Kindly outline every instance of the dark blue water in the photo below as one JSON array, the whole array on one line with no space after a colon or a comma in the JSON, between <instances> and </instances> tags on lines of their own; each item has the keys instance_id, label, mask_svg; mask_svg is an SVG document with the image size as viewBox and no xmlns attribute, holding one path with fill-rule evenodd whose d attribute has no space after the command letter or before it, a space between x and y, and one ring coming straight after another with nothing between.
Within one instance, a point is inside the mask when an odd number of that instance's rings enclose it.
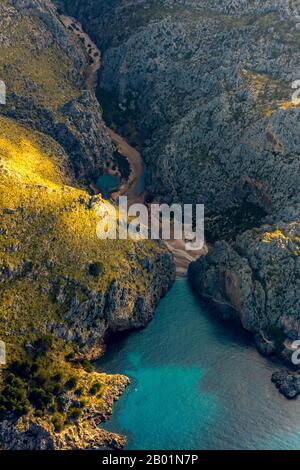
<instances>
[{"instance_id":1,"label":"dark blue water","mask_svg":"<svg viewBox=\"0 0 300 470\"><path fill-rule=\"evenodd\" d=\"M106 429L125 434L128 439L127 449L181 449L185 450L202 449L300 449L300 401L289 401L280 395L270 381L271 373L279 367L257 353L248 337L237 328L230 327L214 318L206 307L202 306L192 293L186 280L177 280L170 292L161 302L153 322L143 331L135 332L111 346L104 358L99 363L99 369L109 372L127 374L133 382L115 406L111 421L106 424Z\"/></svg>"}]
</instances>

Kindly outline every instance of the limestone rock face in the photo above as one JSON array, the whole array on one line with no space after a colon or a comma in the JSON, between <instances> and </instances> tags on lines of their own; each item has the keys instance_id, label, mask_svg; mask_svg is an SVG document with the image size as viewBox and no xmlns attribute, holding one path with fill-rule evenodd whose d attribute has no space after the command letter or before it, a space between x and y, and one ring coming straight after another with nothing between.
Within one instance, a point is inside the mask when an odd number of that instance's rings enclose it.
<instances>
[{"instance_id":1,"label":"limestone rock face","mask_svg":"<svg viewBox=\"0 0 300 470\"><path fill-rule=\"evenodd\" d=\"M147 289L145 293L137 293L135 289L121 277L113 281L103 293L96 289L92 289L73 280L68 280L62 284L56 294L56 301L64 306L68 305L66 316L67 324L52 322L47 326L53 333L68 340L75 340L80 346L81 353L88 357L98 356L103 344L103 338L109 333L114 333L144 327L152 320L155 309L160 299L167 293L175 278L175 272L173 260L169 254L164 252L160 253L153 251L152 255L145 258L140 258L137 252L137 260L141 267L146 259L150 259L154 267L152 271L148 272ZM79 292L86 298L83 302L77 300ZM137 280L142 274L137 267L136 270Z\"/></svg>"},{"instance_id":2,"label":"limestone rock face","mask_svg":"<svg viewBox=\"0 0 300 470\"><path fill-rule=\"evenodd\" d=\"M27 419L21 419L13 425L10 421L5 421L0 423L0 433L2 440L2 450L75 450L99 450L105 448L110 448L114 450L118 450L122 449L126 441L124 437L101 429L93 419L84 422L71 427L63 433L57 434L41 420Z\"/></svg>"},{"instance_id":3,"label":"limestone rock face","mask_svg":"<svg viewBox=\"0 0 300 470\"><path fill-rule=\"evenodd\" d=\"M223 316L229 315L240 320L244 328L254 333L259 347L262 351L268 353L275 352L290 362L293 350L290 345L300 336L300 298L299 294L300 282L300 225L298 221L280 222L276 225L263 225L258 229L249 230L238 236L235 242L230 245L226 242L217 242L205 258L201 258L195 263L191 265L189 273L190 279L195 289L201 296L206 297L220 306L219 310Z\"/></svg>"}]
</instances>

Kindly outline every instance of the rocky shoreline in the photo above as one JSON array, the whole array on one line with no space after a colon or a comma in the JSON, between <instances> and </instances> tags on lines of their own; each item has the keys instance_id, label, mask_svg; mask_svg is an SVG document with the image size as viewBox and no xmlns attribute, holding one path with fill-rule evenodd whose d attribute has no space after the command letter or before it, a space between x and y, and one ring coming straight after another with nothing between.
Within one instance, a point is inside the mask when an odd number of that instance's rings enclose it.
<instances>
[{"instance_id":1,"label":"rocky shoreline","mask_svg":"<svg viewBox=\"0 0 300 470\"><path fill-rule=\"evenodd\" d=\"M129 379L124 376L115 376L117 382L113 388L105 397L104 411L99 412L93 407L85 410L85 416L80 419L77 423L68 427L59 433L53 431L53 427L50 423L50 417L41 419L31 416L12 421L0 421L1 450L90 450L100 450L106 448L114 450L121 450L124 446L126 442L126 438L117 434L103 430L100 426L101 422L106 421L112 412L113 404L120 396L129 383Z\"/></svg>"}]
</instances>

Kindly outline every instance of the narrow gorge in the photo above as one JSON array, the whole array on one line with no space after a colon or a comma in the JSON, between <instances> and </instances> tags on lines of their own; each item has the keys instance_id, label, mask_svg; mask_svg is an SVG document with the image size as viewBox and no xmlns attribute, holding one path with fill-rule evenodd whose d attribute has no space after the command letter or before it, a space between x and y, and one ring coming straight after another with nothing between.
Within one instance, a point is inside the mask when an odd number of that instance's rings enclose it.
<instances>
[{"instance_id":1,"label":"narrow gorge","mask_svg":"<svg viewBox=\"0 0 300 470\"><path fill-rule=\"evenodd\" d=\"M299 334L299 173L299 102L293 100L293 84L298 77L300 68L299 34L297 8L284 0L273 1L209 2L141 1L135 6L129 1L100 2L93 0L82 2L57 2L78 18L102 51L102 65L98 89L112 98L118 109L126 112L139 132L143 158L147 166L146 185L149 192L167 203L204 203L206 237L211 248L207 256L203 256L190 267L189 277L193 287L201 296L218 305L221 317L239 320L243 327L253 334L257 347L265 354L276 355L291 365L292 344ZM109 117L126 128L120 119L110 110ZM298 393L295 387L286 395Z\"/></svg>"},{"instance_id":2,"label":"narrow gorge","mask_svg":"<svg viewBox=\"0 0 300 470\"><path fill-rule=\"evenodd\" d=\"M295 1L281 0L0 0L0 78L7 86L6 104L0 106L0 211L0 339L6 344L7 364L1 368L0 395L0 440L2 449L170 449L297 449L300 441L298 399L300 392L300 369L293 361L296 340L300 337L300 191L300 102L295 96L300 76L300 12ZM99 209L114 211L120 196L127 196L129 204L144 203L150 216L152 203L205 205L205 246L197 251L186 251L185 240L99 240L96 235Z\"/></svg>"}]
</instances>

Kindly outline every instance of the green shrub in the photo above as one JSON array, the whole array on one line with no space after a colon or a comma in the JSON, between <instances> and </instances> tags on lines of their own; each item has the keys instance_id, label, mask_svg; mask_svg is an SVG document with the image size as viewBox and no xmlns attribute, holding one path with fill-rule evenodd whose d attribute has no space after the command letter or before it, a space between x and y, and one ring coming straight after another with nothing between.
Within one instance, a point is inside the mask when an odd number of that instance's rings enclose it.
<instances>
[{"instance_id":1,"label":"green shrub","mask_svg":"<svg viewBox=\"0 0 300 470\"><path fill-rule=\"evenodd\" d=\"M90 361L86 360L82 360L81 363L82 366L86 372L90 373L95 371L95 367Z\"/></svg>"},{"instance_id":2,"label":"green shrub","mask_svg":"<svg viewBox=\"0 0 300 470\"><path fill-rule=\"evenodd\" d=\"M101 263L97 262L90 264L88 270L90 275L94 277L98 277L101 273L102 271L102 267Z\"/></svg>"},{"instance_id":3,"label":"green shrub","mask_svg":"<svg viewBox=\"0 0 300 470\"><path fill-rule=\"evenodd\" d=\"M51 390L53 394L53 395L57 396L62 394L64 390L63 391L63 386L60 384L55 384Z\"/></svg>"},{"instance_id":4,"label":"green shrub","mask_svg":"<svg viewBox=\"0 0 300 470\"><path fill-rule=\"evenodd\" d=\"M68 353L65 357L65 360L69 362L73 360L74 360L75 356L73 352Z\"/></svg>"},{"instance_id":5,"label":"green shrub","mask_svg":"<svg viewBox=\"0 0 300 470\"><path fill-rule=\"evenodd\" d=\"M68 414L68 418L67 418L69 422L73 421L77 421L81 416L82 414L82 410L78 408L70 408Z\"/></svg>"},{"instance_id":6,"label":"green shrub","mask_svg":"<svg viewBox=\"0 0 300 470\"><path fill-rule=\"evenodd\" d=\"M46 374L44 373L40 373L34 377L34 381L35 383L38 387L42 386L46 386L45 385L48 379Z\"/></svg>"},{"instance_id":7,"label":"green shrub","mask_svg":"<svg viewBox=\"0 0 300 470\"><path fill-rule=\"evenodd\" d=\"M90 395L96 395L101 389L101 384L98 382L97 382L93 384L90 389L89 392Z\"/></svg>"},{"instance_id":8,"label":"green shrub","mask_svg":"<svg viewBox=\"0 0 300 470\"><path fill-rule=\"evenodd\" d=\"M9 373L6 378L5 381L5 383L13 386L17 388L24 388L25 384L23 380L12 373Z\"/></svg>"},{"instance_id":9,"label":"green shrub","mask_svg":"<svg viewBox=\"0 0 300 470\"><path fill-rule=\"evenodd\" d=\"M82 399L78 401L73 401L72 406L72 408L81 409L85 407L87 402L85 401L87 400Z\"/></svg>"},{"instance_id":10,"label":"green shrub","mask_svg":"<svg viewBox=\"0 0 300 470\"><path fill-rule=\"evenodd\" d=\"M65 411L65 402L62 396L58 396L56 400L56 402L57 408L60 413L64 413Z\"/></svg>"},{"instance_id":11,"label":"green shrub","mask_svg":"<svg viewBox=\"0 0 300 470\"><path fill-rule=\"evenodd\" d=\"M65 384L65 389L68 390L72 390L76 387L77 383L77 378L75 377L70 377Z\"/></svg>"},{"instance_id":12,"label":"green shrub","mask_svg":"<svg viewBox=\"0 0 300 470\"><path fill-rule=\"evenodd\" d=\"M47 408L50 404L52 400L51 394L43 389L39 388L36 388L32 389L29 395L29 400L32 405L37 409L42 410L46 410Z\"/></svg>"},{"instance_id":13,"label":"green shrub","mask_svg":"<svg viewBox=\"0 0 300 470\"><path fill-rule=\"evenodd\" d=\"M25 401L18 404L16 406L14 410L14 413L19 417L24 416L28 414L30 409L30 404L28 400L25 400Z\"/></svg>"},{"instance_id":14,"label":"green shrub","mask_svg":"<svg viewBox=\"0 0 300 470\"><path fill-rule=\"evenodd\" d=\"M23 361L15 361L10 365L9 370L9 371L18 376L22 378L27 380L31 377L32 373L31 365L29 362Z\"/></svg>"},{"instance_id":15,"label":"green shrub","mask_svg":"<svg viewBox=\"0 0 300 470\"><path fill-rule=\"evenodd\" d=\"M39 369L39 365L35 362L31 365L31 374L33 375L37 373Z\"/></svg>"},{"instance_id":16,"label":"green shrub","mask_svg":"<svg viewBox=\"0 0 300 470\"><path fill-rule=\"evenodd\" d=\"M61 432L63 430L64 426L62 416L60 414L56 413L52 418L52 423L56 432Z\"/></svg>"},{"instance_id":17,"label":"green shrub","mask_svg":"<svg viewBox=\"0 0 300 470\"><path fill-rule=\"evenodd\" d=\"M9 400L14 400L19 401L24 400L26 396L26 391L22 388L17 388L11 385L6 385L4 388L2 393L5 398Z\"/></svg>"},{"instance_id":18,"label":"green shrub","mask_svg":"<svg viewBox=\"0 0 300 470\"><path fill-rule=\"evenodd\" d=\"M58 372L60 373L57 373L51 377L51 380L55 382L59 383L61 382L63 377L62 373Z\"/></svg>"},{"instance_id":19,"label":"green shrub","mask_svg":"<svg viewBox=\"0 0 300 470\"><path fill-rule=\"evenodd\" d=\"M28 414L30 405L26 397L26 391L24 387L18 388L13 385L9 384L2 389L2 393L0 397L0 416L3 420L8 412L11 412L17 416L22 416Z\"/></svg>"},{"instance_id":20,"label":"green shrub","mask_svg":"<svg viewBox=\"0 0 300 470\"><path fill-rule=\"evenodd\" d=\"M79 388L77 388L74 393L75 393L76 396L79 397L83 395L83 388L81 387Z\"/></svg>"}]
</instances>

